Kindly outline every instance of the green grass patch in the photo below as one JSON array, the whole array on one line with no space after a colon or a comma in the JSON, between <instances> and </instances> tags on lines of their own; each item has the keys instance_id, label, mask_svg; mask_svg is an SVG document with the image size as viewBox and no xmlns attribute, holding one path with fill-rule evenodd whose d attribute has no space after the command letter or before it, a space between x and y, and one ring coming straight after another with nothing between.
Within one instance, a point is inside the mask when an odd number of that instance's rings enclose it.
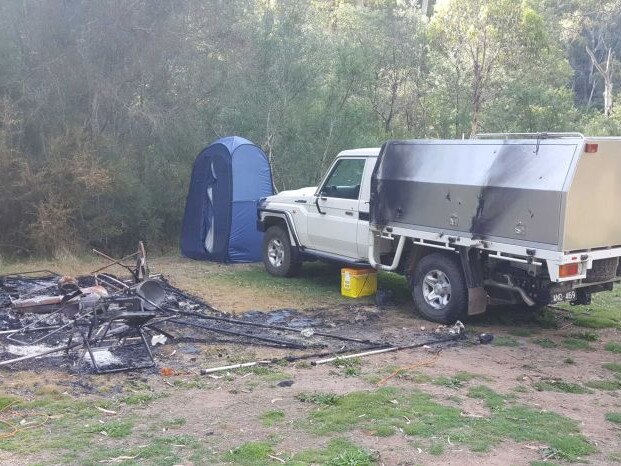
<instances>
[{"instance_id":1,"label":"green grass patch","mask_svg":"<svg viewBox=\"0 0 621 466\"><path fill-rule=\"evenodd\" d=\"M99 433L107 436L111 438L123 438L128 436L132 433L133 427L133 422L120 420L121 421L110 421L100 425L95 424L90 432L93 433Z\"/></svg>"},{"instance_id":2,"label":"green grass patch","mask_svg":"<svg viewBox=\"0 0 621 466\"><path fill-rule=\"evenodd\" d=\"M285 420L285 415L283 411L279 410L270 410L261 414L260 418L264 426L270 427L276 424L281 422Z\"/></svg>"},{"instance_id":3,"label":"green grass patch","mask_svg":"<svg viewBox=\"0 0 621 466\"><path fill-rule=\"evenodd\" d=\"M567 338L563 340L563 345L566 349L573 350L587 350L591 348L588 342L582 339L572 338Z\"/></svg>"},{"instance_id":4,"label":"green grass patch","mask_svg":"<svg viewBox=\"0 0 621 466\"><path fill-rule=\"evenodd\" d=\"M473 451L484 452L508 438L521 442L539 442L548 445L562 458L571 460L589 453L595 450L580 433L576 422L558 414L515 404L506 396L498 394L486 387L472 387L468 396L484 399L492 414L487 418L471 418L462 416L459 408L443 405L433 400L429 395L417 390L405 392L392 388L382 388L372 392L356 392L345 395L338 399L335 404L321 406L310 414L308 428L320 434L360 429L368 431L373 435L401 431L406 435L427 439L427 452L436 453L447 446L435 439L450 437L452 442L468 446Z\"/></svg>"},{"instance_id":5,"label":"green grass patch","mask_svg":"<svg viewBox=\"0 0 621 466\"><path fill-rule=\"evenodd\" d=\"M303 392L296 395L295 398L302 402L328 406L332 405L336 405L338 401L342 398L342 396L334 393L327 393L317 392L313 393Z\"/></svg>"},{"instance_id":6,"label":"green grass patch","mask_svg":"<svg viewBox=\"0 0 621 466\"><path fill-rule=\"evenodd\" d=\"M230 462L241 465L254 466L266 463L269 458L274 452L272 445L268 442L247 442L230 451L224 455L224 460Z\"/></svg>"},{"instance_id":7,"label":"green grass patch","mask_svg":"<svg viewBox=\"0 0 621 466\"><path fill-rule=\"evenodd\" d=\"M499 394L488 387L484 386L479 386L469 389L468 396L472 398L484 400L486 406L490 409L494 410L499 409L504 406L505 402L507 401L508 397Z\"/></svg>"},{"instance_id":8,"label":"green grass patch","mask_svg":"<svg viewBox=\"0 0 621 466\"><path fill-rule=\"evenodd\" d=\"M496 346L513 347L517 347L520 345L519 341L515 338L510 336L506 336L500 335L502 336L498 336L494 339L492 344Z\"/></svg>"},{"instance_id":9,"label":"green grass patch","mask_svg":"<svg viewBox=\"0 0 621 466\"><path fill-rule=\"evenodd\" d=\"M442 443L435 441L437 442L432 442L428 450L429 454L436 456L440 456L444 453L445 449L444 445Z\"/></svg>"},{"instance_id":10,"label":"green grass patch","mask_svg":"<svg viewBox=\"0 0 621 466\"><path fill-rule=\"evenodd\" d=\"M449 377L443 376L436 379L432 382L436 385L443 386L454 389L458 389L462 387L465 383L473 379L479 377L475 374L464 372L459 372L453 376Z\"/></svg>"},{"instance_id":11,"label":"green grass patch","mask_svg":"<svg viewBox=\"0 0 621 466\"><path fill-rule=\"evenodd\" d=\"M563 360L564 363L570 365L575 364L575 359L571 357L568 357Z\"/></svg>"},{"instance_id":12,"label":"green grass patch","mask_svg":"<svg viewBox=\"0 0 621 466\"><path fill-rule=\"evenodd\" d=\"M300 465L308 465L313 464L331 466L371 466L376 464L375 459L371 453L347 440L342 438L335 438L330 441L325 449L317 449L305 450L293 456L287 464Z\"/></svg>"},{"instance_id":13,"label":"green grass patch","mask_svg":"<svg viewBox=\"0 0 621 466\"><path fill-rule=\"evenodd\" d=\"M534 388L539 391L550 391L566 393L580 394L591 393L591 391L581 385L565 381L558 379L543 379L539 381L532 384Z\"/></svg>"},{"instance_id":14,"label":"green grass patch","mask_svg":"<svg viewBox=\"0 0 621 466\"><path fill-rule=\"evenodd\" d=\"M590 331L584 331L580 332L575 332L570 334L570 337L587 341L592 342L598 341L599 337L597 333Z\"/></svg>"},{"instance_id":15,"label":"green grass patch","mask_svg":"<svg viewBox=\"0 0 621 466\"><path fill-rule=\"evenodd\" d=\"M617 424L621 424L621 412L608 412L610 413L606 413L605 418L606 420Z\"/></svg>"},{"instance_id":16,"label":"green grass patch","mask_svg":"<svg viewBox=\"0 0 621 466\"><path fill-rule=\"evenodd\" d=\"M621 389L621 381L615 380L595 380L591 381L585 382L585 386L596 389L600 390L609 391L613 391Z\"/></svg>"},{"instance_id":17,"label":"green grass patch","mask_svg":"<svg viewBox=\"0 0 621 466\"><path fill-rule=\"evenodd\" d=\"M621 354L621 343L613 342L609 342L604 345L605 350L609 351L614 353Z\"/></svg>"},{"instance_id":18,"label":"green grass patch","mask_svg":"<svg viewBox=\"0 0 621 466\"><path fill-rule=\"evenodd\" d=\"M621 379L621 364L619 363L605 363L601 366L608 370L613 372L616 378Z\"/></svg>"},{"instance_id":19,"label":"green grass patch","mask_svg":"<svg viewBox=\"0 0 621 466\"><path fill-rule=\"evenodd\" d=\"M402 366L392 365L387 366L383 367L379 370L375 380L375 381L371 383L376 383L383 379L385 375L391 375L397 371L395 378L415 383L417 384L428 383L433 381L432 377L420 371L412 369L410 370L403 370Z\"/></svg>"},{"instance_id":20,"label":"green grass patch","mask_svg":"<svg viewBox=\"0 0 621 466\"><path fill-rule=\"evenodd\" d=\"M180 428L186 424L187 420L184 418L176 418L168 420L167 420L161 423L161 427L165 429L176 429Z\"/></svg>"},{"instance_id":21,"label":"green grass patch","mask_svg":"<svg viewBox=\"0 0 621 466\"><path fill-rule=\"evenodd\" d=\"M153 401L166 395L162 394L158 394L154 392L143 392L139 393L135 393L126 397L124 397L121 401L129 405L146 405L152 401Z\"/></svg>"},{"instance_id":22,"label":"green grass patch","mask_svg":"<svg viewBox=\"0 0 621 466\"><path fill-rule=\"evenodd\" d=\"M559 327L558 319L555 313L550 309L546 307L542 309L538 312L534 314L534 319L538 325L542 328L547 329L554 329Z\"/></svg>"},{"instance_id":23,"label":"green grass patch","mask_svg":"<svg viewBox=\"0 0 621 466\"><path fill-rule=\"evenodd\" d=\"M547 348L554 348L558 346L555 342L547 338L540 338L532 340L533 342L534 343L542 347Z\"/></svg>"},{"instance_id":24,"label":"green grass patch","mask_svg":"<svg viewBox=\"0 0 621 466\"><path fill-rule=\"evenodd\" d=\"M6 408L3 412L3 419L18 427L23 419L28 425L45 424L42 426L24 430L0 442L0 449L18 454L35 454L44 451L47 457L52 458L60 454L69 454L78 455L82 452L88 452L94 439L106 436L111 439L122 439L132 434L133 420L120 416L112 420L104 416L97 408L116 409L116 405L104 400L86 401L59 394L49 394L37 397L31 401L21 400L9 407L6 405L17 399L0 395L0 405ZM3 426L5 433L8 426Z\"/></svg>"},{"instance_id":25,"label":"green grass patch","mask_svg":"<svg viewBox=\"0 0 621 466\"><path fill-rule=\"evenodd\" d=\"M141 445L128 447L122 444L114 445L91 444L84 452L69 452L63 455L62 461L55 462L52 464L78 464L82 466L99 466L103 464L140 465L147 464L161 466L172 466L176 464L214 464L211 451L206 448L194 437L187 435L176 435L172 436L150 437L141 439ZM123 461L116 459L122 456L132 458Z\"/></svg>"},{"instance_id":26,"label":"green grass patch","mask_svg":"<svg viewBox=\"0 0 621 466\"><path fill-rule=\"evenodd\" d=\"M526 328L518 328L520 327L513 329L508 332L511 335L519 337L529 337L533 335L532 331Z\"/></svg>"},{"instance_id":27,"label":"green grass patch","mask_svg":"<svg viewBox=\"0 0 621 466\"><path fill-rule=\"evenodd\" d=\"M574 315L574 324L582 327L594 329L611 328L616 328L621 329L621 287L615 286L612 292L594 293L592 304L588 306L575 306L563 305L564 308Z\"/></svg>"},{"instance_id":28,"label":"green grass patch","mask_svg":"<svg viewBox=\"0 0 621 466\"><path fill-rule=\"evenodd\" d=\"M356 376L360 374L360 370L362 363L360 358L346 358L348 359L337 358L332 364L336 367L340 368L345 376Z\"/></svg>"}]
</instances>

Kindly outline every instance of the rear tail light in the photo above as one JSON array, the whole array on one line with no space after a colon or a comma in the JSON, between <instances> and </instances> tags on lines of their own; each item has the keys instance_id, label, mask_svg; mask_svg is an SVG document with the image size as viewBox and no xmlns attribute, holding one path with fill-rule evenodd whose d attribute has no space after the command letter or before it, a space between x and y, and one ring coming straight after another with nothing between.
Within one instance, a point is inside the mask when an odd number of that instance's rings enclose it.
<instances>
[{"instance_id":1,"label":"rear tail light","mask_svg":"<svg viewBox=\"0 0 621 466\"><path fill-rule=\"evenodd\" d=\"M579 263L571 263L567 264L564 264L559 267L559 277L564 278L572 276L579 275Z\"/></svg>"},{"instance_id":2,"label":"rear tail light","mask_svg":"<svg viewBox=\"0 0 621 466\"><path fill-rule=\"evenodd\" d=\"M588 143L586 144L585 145L585 153L596 153L598 150L598 144L592 143Z\"/></svg>"}]
</instances>

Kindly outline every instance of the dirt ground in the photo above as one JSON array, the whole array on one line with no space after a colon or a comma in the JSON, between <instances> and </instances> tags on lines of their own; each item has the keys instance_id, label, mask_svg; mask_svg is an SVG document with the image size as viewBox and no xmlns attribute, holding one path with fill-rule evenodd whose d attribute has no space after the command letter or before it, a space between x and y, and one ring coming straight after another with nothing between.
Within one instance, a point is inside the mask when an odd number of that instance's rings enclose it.
<instances>
[{"instance_id":1,"label":"dirt ground","mask_svg":"<svg viewBox=\"0 0 621 466\"><path fill-rule=\"evenodd\" d=\"M80 375L65 371L0 371L0 392L32 402L52 394L100 404L107 399L115 415L100 411L92 422L106 423L118 418L131 419L131 433L113 440L110 435L91 434L89 448L57 446L44 451L22 449L14 438L0 440L0 464L284 464L309 464L298 455L310 449L325 449L334 438L343 438L368 453L371 460L340 457L324 464L372 464L395 465L432 464L483 465L562 464L575 461L600 465L621 463L621 424L607 420L607 414L621 412L621 387L551 391L558 382L586 388L593 381L620 379L603 365L621 364L621 354L605 349L621 341L619 328L587 329L575 326L567 313L557 311L543 319L513 311L494 310L494 314L465 323L469 338L455 345L412 349L361 358L351 373L332 364L312 366L306 362L281 365L262 371L231 371L199 376L199 369L240 362L281 357L292 352L273 348L215 343L174 343L157 348L157 370L101 376ZM377 392L381 380L400 369L405 369L382 384L406 395L422 392L441 405L456 408L464 419L487 419L496 409L471 393L480 386L507 397L508 403L532 408L543 416L550 411L574 421L578 431L592 448L592 452L574 457L559 455L545 443L523 432L516 430L499 430L502 441L491 441L486 451L472 451L468 443L439 429L437 435L410 436L398 427L392 435L380 436L366 424L354 422L338 431L320 432L308 424L317 411L330 409L299 400L304 394L315 393L342 395ZM437 326L414 315L397 282L393 302L378 310L372 298L351 301L338 295L338 271L319 268L330 280L313 281L318 271L310 271L311 278L292 282L270 281L257 266L224 266L164 257L151 263L152 272L163 272L177 286L198 295L220 310L236 313L292 308L336 323L331 331L347 333L348 321L362 329L364 336L394 342L406 334L423 334ZM129 453L168 435L194 440L166 444L159 457ZM268 450L253 456L239 446L269 444ZM477 336L483 332L494 334L494 344L478 345ZM127 397L149 394L142 403L130 404ZM171 367L176 375L164 378L158 371L163 367ZM67 263L45 264L65 274ZM78 273L86 272L93 264L80 264ZM535 429L539 424L524 422L524 429ZM268 412L278 413L273 423L266 418Z\"/></svg>"}]
</instances>

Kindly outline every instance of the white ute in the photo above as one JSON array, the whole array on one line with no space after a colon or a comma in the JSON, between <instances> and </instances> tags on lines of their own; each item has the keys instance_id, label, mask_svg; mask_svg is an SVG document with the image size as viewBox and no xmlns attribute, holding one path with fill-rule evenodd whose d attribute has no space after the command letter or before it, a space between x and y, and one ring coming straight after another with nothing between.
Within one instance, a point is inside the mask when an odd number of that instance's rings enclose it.
<instances>
[{"instance_id":1,"label":"white ute","mask_svg":"<svg viewBox=\"0 0 621 466\"><path fill-rule=\"evenodd\" d=\"M532 308L562 301L588 305L592 293L609 290L621 279L621 222L617 213L621 194L621 138L590 138L577 133L539 133L482 135L472 140L430 140L388 141L382 147L341 151L319 186L284 192L261 200L258 207L258 228L264 232L263 261L267 272L278 277L297 275L304 260L320 259L402 273L407 277L416 309L429 320L446 323L485 311L487 304L523 304Z\"/></svg>"}]
</instances>

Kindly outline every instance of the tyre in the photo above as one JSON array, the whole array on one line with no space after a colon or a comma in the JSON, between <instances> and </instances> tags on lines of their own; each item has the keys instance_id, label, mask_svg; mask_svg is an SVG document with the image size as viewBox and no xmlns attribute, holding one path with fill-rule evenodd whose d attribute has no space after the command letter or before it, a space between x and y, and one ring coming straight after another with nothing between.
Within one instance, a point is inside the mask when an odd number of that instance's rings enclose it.
<instances>
[{"instance_id":1,"label":"tyre","mask_svg":"<svg viewBox=\"0 0 621 466\"><path fill-rule=\"evenodd\" d=\"M440 253L432 253L421 258L414 268L413 274L408 274L410 285L415 306L423 317L432 321L445 324L451 324L467 315L468 299L468 291L461 265L457 256Z\"/></svg>"},{"instance_id":2,"label":"tyre","mask_svg":"<svg viewBox=\"0 0 621 466\"><path fill-rule=\"evenodd\" d=\"M301 262L299 259L297 249L291 245L290 237L286 229L280 226L276 225L267 229L264 236L263 243L263 263L268 273L274 276L285 277L290 277L298 274L301 268Z\"/></svg>"}]
</instances>

